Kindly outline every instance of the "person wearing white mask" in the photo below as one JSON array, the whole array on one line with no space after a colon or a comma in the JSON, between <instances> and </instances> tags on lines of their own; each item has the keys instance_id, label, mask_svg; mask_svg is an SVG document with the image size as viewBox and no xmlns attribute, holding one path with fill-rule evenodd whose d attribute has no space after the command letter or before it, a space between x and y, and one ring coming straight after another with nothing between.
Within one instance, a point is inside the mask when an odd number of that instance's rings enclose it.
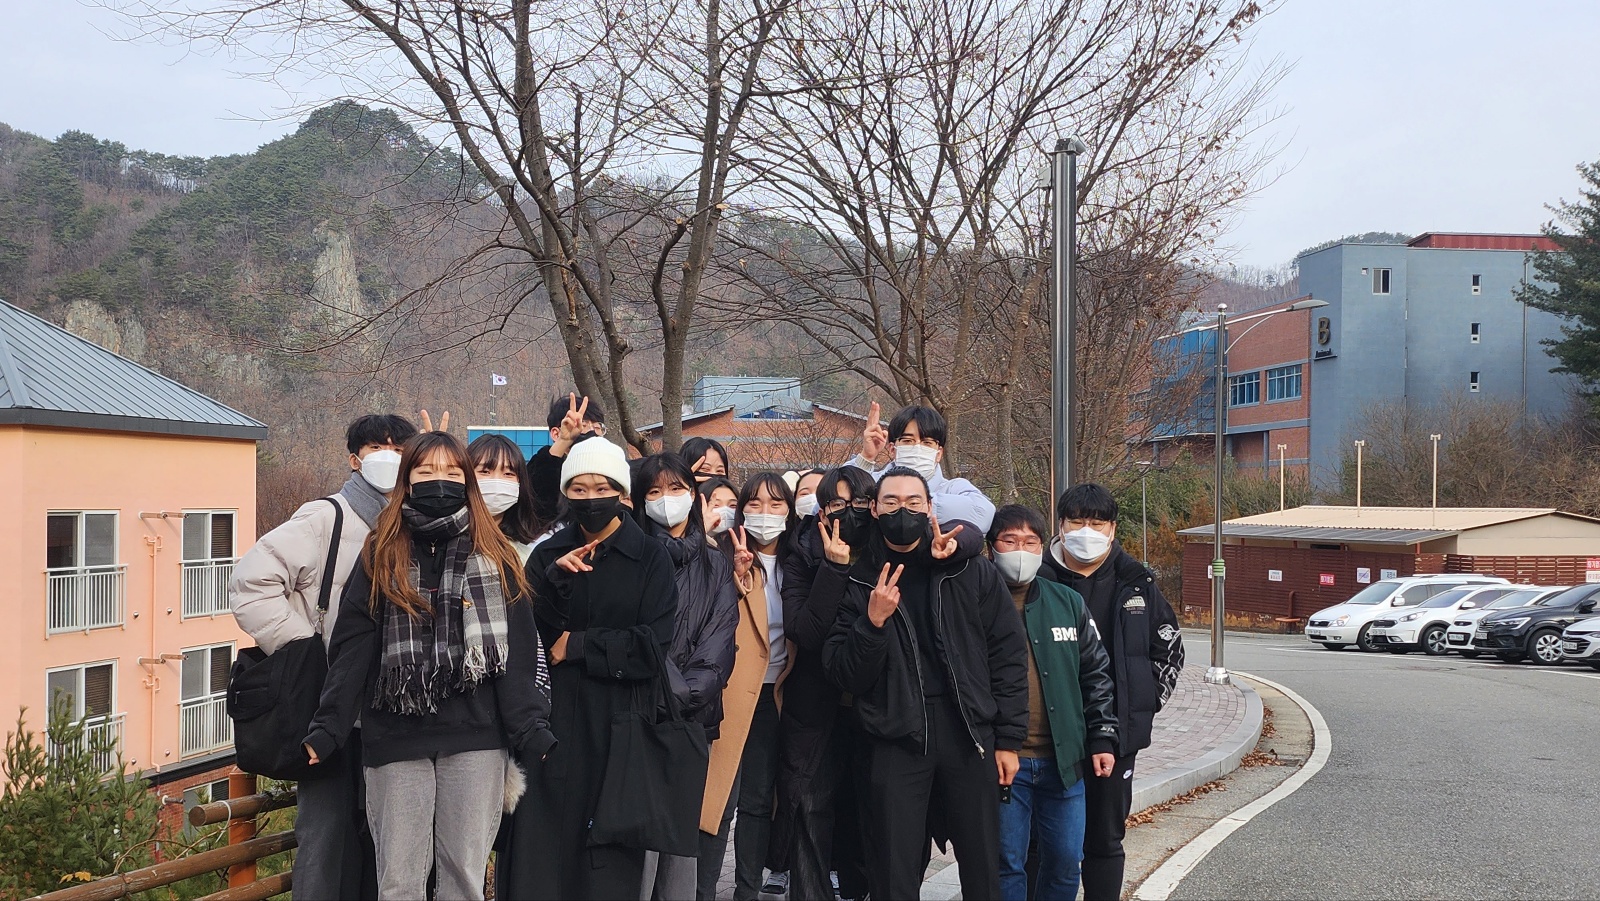
<instances>
[{"instance_id":1,"label":"person wearing white mask","mask_svg":"<svg viewBox=\"0 0 1600 901\"><path fill-rule=\"evenodd\" d=\"M504 435L489 433L481 435L469 445L478 485L486 507L525 565L531 552L534 541L549 528L538 519L527 464L521 451L513 441Z\"/></svg>"},{"instance_id":2,"label":"person wearing white mask","mask_svg":"<svg viewBox=\"0 0 1600 901\"><path fill-rule=\"evenodd\" d=\"M801 521L799 525L801 530L809 529L815 522L818 517L818 499L815 493L825 473L819 469L802 469L785 474L785 481L791 473L795 478L791 487L795 494L795 509L797 518Z\"/></svg>"},{"instance_id":3,"label":"person wearing white mask","mask_svg":"<svg viewBox=\"0 0 1600 901\"><path fill-rule=\"evenodd\" d=\"M916 472L927 481L936 520L947 523L962 522L970 523L985 533L990 527L996 506L983 492L966 478L945 478L941 468L948 431L946 420L937 410L926 406L914 405L903 408L892 418L887 429L882 426L880 405L875 402L870 405L860 452L847 463L869 470L877 480L892 467L906 467ZM890 448L893 456L886 460L881 459Z\"/></svg>"},{"instance_id":4,"label":"person wearing white mask","mask_svg":"<svg viewBox=\"0 0 1600 901\"><path fill-rule=\"evenodd\" d=\"M722 537L730 532L737 518L738 493L730 481L722 477L712 477L698 482L696 490L700 497L704 520L704 531L709 543L716 544L722 543L731 560L732 552L731 545L727 545Z\"/></svg>"},{"instance_id":5,"label":"person wearing white mask","mask_svg":"<svg viewBox=\"0 0 1600 901\"><path fill-rule=\"evenodd\" d=\"M717 840L701 845L700 896L714 897L730 823L736 808L734 898L738 901L755 901L759 893L778 894L786 890L785 874L773 874L773 881L762 880L768 854L777 773L779 713L783 685L794 657L783 629L782 563L793 551L792 527L795 523L793 493L776 472L758 472L747 481L738 497L736 523L723 544L732 554L740 597L740 622L733 674L724 695L724 721L718 741L712 744L706 802L702 810L702 831L717 833Z\"/></svg>"},{"instance_id":6,"label":"person wearing white mask","mask_svg":"<svg viewBox=\"0 0 1600 901\"><path fill-rule=\"evenodd\" d=\"M1122 842L1132 801L1133 774L1137 752L1150 745L1153 718L1170 698L1185 661L1178 617L1156 584L1153 573L1116 543L1118 504L1106 487L1087 482L1064 490L1057 503L1058 532L1045 555L1041 574L1075 590L1084 600L1106 648L1115 690L1118 747L1114 770L1110 776L1085 776L1086 824L1081 882L1086 901L1113 901L1121 896L1125 858Z\"/></svg>"},{"instance_id":7,"label":"person wearing white mask","mask_svg":"<svg viewBox=\"0 0 1600 901\"><path fill-rule=\"evenodd\" d=\"M1038 578L1049 529L1046 518L1032 508L1010 504L998 510L988 536L991 558L1007 583L1029 640L1027 736L1018 752L1019 764L1000 806L1000 897L1006 901L1024 901L1028 898L1076 898L1085 821L1084 776L1108 777L1115 766L1117 724L1109 662L1095 626L1079 593L1047 578ZM1025 867L1031 842L1038 847L1039 861L1036 884L1030 887Z\"/></svg>"},{"instance_id":8,"label":"person wearing white mask","mask_svg":"<svg viewBox=\"0 0 1600 901\"><path fill-rule=\"evenodd\" d=\"M708 741L716 741L723 718L723 694L734 667L736 630L741 616L731 560L706 541L700 496L695 489L695 475L677 454L661 453L643 458L632 478L633 515L645 532L664 545L674 564L678 598L673 637L667 658L674 671L675 690L682 696L685 714L704 726ZM676 856L647 851L640 901L691 901L697 894L698 856ZM719 848L715 827L700 833L700 844ZM720 853L715 860L720 870Z\"/></svg>"},{"instance_id":9,"label":"person wearing white mask","mask_svg":"<svg viewBox=\"0 0 1600 901\"><path fill-rule=\"evenodd\" d=\"M239 626L269 655L292 641L320 634L326 646L332 635L342 591L364 543L398 479L402 445L417 434L416 425L401 415L371 415L361 417L348 426L346 438L350 475L339 493L304 504L285 522L265 534L236 562L229 586L230 604ZM345 749L319 767L314 776L299 782L296 834L299 845L293 872L297 894L314 898L367 898L376 896L375 856L358 801L362 767L358 729ZM327 612L319 612L319 596L331 546L337 543Z\"/></svg>"}]
</instances>

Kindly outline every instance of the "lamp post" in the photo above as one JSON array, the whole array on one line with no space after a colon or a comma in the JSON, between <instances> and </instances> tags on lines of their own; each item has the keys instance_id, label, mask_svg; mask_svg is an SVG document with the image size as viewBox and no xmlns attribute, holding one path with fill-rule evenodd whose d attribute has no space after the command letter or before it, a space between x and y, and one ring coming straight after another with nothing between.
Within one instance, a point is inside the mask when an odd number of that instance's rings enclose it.
<instances>
[{"instance_id":1,"label":"lamp post","mask_svg":"<svg viewBox=\"0 0 1600 901\"><path fill-rule=\"evenodd\" d=\"M1146 479L1149 469L1153 465L1153 461L1143 461L1136 464L1141 468L1141 531L1142 553L1141 562L1148 566L1148 538L1147 515L1147 498Z\"/></svg>"},{"instance_id":2,"label":"lamp post","mask_svg":"<svg viewBox=\"0 0 1600 901\"><path fill-rule=\"evenodd\" d=\"M1051 157L1052 225L1053 229L1051 285L1054 308L1052 323L1052 432L1054 454L1050 498L1052 507L1062 491L1074 484L1075 428L1073 415L1077 391L1076 362L1073 344L1076 314L1076 229L1077 155L1088 149L1076 136L1058 140ZM1052 521L1060 512L1052 510Z\"/></svg>"},{"instance_id":3,"label":"lamp post","mask_svg":"<svg viewBox=\"0 0 1600 901\"><path fill-rule=\"evenodd\" d=\"M1286 477L1285 473L1286 455L1286 444L1280 443L1277 447L1279 454L1280 484L1280 513L1286 509Z\"/></svg>"},{"instance_id":4,"label":"lamp post","mask_svg":"<svg viewBox=\"0 0 1600 901\"><path fill-rule=\"evenodd\" d=\"M1442 434L1430 434L1430 440L1432 444L1432 519L1436 525L1438 494L1438 444L1442 437Z\"/></svg>"},{"instance_id":5,"label":"lamp post","mask_svg":"<svg viewBox=\"0 0 1600 901\"><path fill-rule=\"evenodd\" d=\"M1224 465L1223 448L1226 425L1227 378L1226 355L1231 346L1227 334L1226 304L1219 304L1215 329L1215 400L1214 445L1215 467L1214 504L1214 558L1211 565L1212 601L1211 661L1204 677L1205 682L1212 684L1232 684L1224 662L1225 580L1225 565L1223 557L1223 493ZM1257 320L1235 339L1236 343L1268 317L1277 313L1302 311L1327 306L1328 301L1307 299L1282 308L1239 318L1236 322L1251 319Z\"/></svg>"},{"instance_id":6,"label":"lamp post","mask_svg":"<svg viewBox=\"0 0 1600 901\"><path fill-rule=\"evenodd\" d=\"M1357 460L1355 502L1358 517L1362 504L1362 478L1363 452L1366 445L1365 440L1354 440Z\"/></svg>"}]
</instances>

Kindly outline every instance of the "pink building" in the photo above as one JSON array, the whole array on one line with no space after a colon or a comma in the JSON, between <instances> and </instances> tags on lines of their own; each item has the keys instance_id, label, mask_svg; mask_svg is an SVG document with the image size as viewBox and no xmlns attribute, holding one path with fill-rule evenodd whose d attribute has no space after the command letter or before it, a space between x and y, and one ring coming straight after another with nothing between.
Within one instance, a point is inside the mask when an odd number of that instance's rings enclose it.
<instances>
[{"instance_id":1,"label":"pink building","mask_svg":"<svg viewBox=\"0 0 1600 901\"><path fill-rule=\"evenodd\" d=\"M7 626L0 634L0 714L11 732L22 708L27 728L42 732L52 697L65 697L75 715L89 717L90 729L114 737L130 772L142 773L175 802L187 791L222 778L231 762L233 728L223 706L227 675L236 649L248 640L231 617L226 590L234 560L254 541L256 444L267 432L260 422L0 301L0 465L12 490L0 494L0 566Z\"/></svg>"}]
</instances>

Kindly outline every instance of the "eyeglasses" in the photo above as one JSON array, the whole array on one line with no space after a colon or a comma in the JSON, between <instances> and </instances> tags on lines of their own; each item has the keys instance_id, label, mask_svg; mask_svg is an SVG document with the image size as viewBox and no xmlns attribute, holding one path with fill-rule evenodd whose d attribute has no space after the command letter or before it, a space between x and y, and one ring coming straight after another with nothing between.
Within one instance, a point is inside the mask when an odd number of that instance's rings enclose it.
<instances>
[{"instance_id":1,"label":"eyeglasses","mask_svg":"<svg viewBox=\"0 0 1600 901\"><path fill-rule=\"evenodd\" d=\"M917 439L904 435L892 442L897 446L912 446L919 445L931 449L938 449L940 445L938 441L930 437L925 437Z\"/></svg>"},{"instance_id":2,"label":"eyeglasses","mask_svg":"<svg viewBox=\"0 0 1600 901\"><path fill-rule=\"evenodd\" d=\"M894 512L902 508L915 512L926 512L929 506L927 499L921 496L913 496L908 498L902 499L892 497L888 498L883 498L878 501L878 509L880 514Z\"/></svg>"},{"instance_id":3,"label":"eyeglasses","mask_svg":"<svg viewBox=\"0 0 1600 901\"><path fill-rule=\"evenodd\" d=\"M1038 536L1030 534L1025 537L1019 538L1010 535L997 537L993 543L994 549L1001 552L1014 551L1022 551L1043 552L1043 543Z\"/></svg>"},{"instance_id":4,"label":"eyeglasses","mask_svg":"<svg viewBox=\"0 0 1600 901\"><path fill-rule=\"evenodd\" d=\"M1112 521L1096 519L1069 519L1064 521L1068 531L1074 531L1087 527L1092 528L1098 531L1102 531L1113 525Z\"/></svg>"},{"instance_id":5,"label":"eyeglasses","mask_svg":"<svg viewBox=\"0 0 1600 901\"><path fill-rule=\"evenodd\" d=\"M864 498L858 498L848 501L841 499L837 499L829 503L824 509L826 513L833 513L843 511L847 506L857 510L869 510L871 505L870 499Z\"/></svg>"},{"instance_id":6,"label":"eyeglasses","mask_svg":"<svg viewBox=\"0 0 1600 901\"><path fill-rule=\"evenodd\" d=\"M606 433L606 426L602 423L585 423L587 433L599 437L604 437Z\"/></svg>"}]
</instances>

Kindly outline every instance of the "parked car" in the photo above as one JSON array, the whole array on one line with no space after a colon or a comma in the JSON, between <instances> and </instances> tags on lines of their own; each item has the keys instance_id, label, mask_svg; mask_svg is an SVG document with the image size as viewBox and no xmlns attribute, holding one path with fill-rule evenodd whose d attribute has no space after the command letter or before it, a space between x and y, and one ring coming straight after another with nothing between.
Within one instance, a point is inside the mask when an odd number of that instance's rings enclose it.
<instances>
[{"instance_id":1,"label":"parked car","mask_svg":"<svg viewBox=\"0 0 1600 901\"><path fill-rule=\"evenodd\" d=\"M1508 585L1467 585L1444 591L1405 611L1399 611L1374 621L1370 635L1373 641L1393 653L1401 654L1420 649L1430 656L1441 656L1447 653L1446 632L1455 614L1459 611L1478 608L1504 595L1514 593L1517 589Z\"/></svg>"},{"instance_id":2,"label":"parked car","mask_svg":"<svg viewBox=\"0 0 1600 901\"><path fill-rule=\"evenodd\" d=\"M1363 651L1377 651L1380 646L1373 642L1371 634L1372 622L1392 612L1394 608L1413 607L1441 592L1466 585L1510 584L1502 578L1469 574L1449 574L1405 577L1374 582L1344 602L1317 612L1309 617L1305 631L1308 640L1319 643L1332 650L1338 650L1355 643Z\"/></svg>"},{"instance_id":3,"label":"parked car","mask_svg":"<svg viewBox=\"0 0 1600 901\"><path fill-rule=\"evenodd\" d=\"M1562 636L1563 659L1569 662L1585 663L1596 670L1600 670L1600 616L1579 621L1567 627Z\"/></svg>"},{"instance_id":4,"label":"parked car","mask_svg":"<svg viewBox=\"0 0 1600 901\"><path fill-rule=\"evenodd\" d=\"M1573 586L1557 586L1547 587L1530 586L1518 588L1475 609L1458 611L1446 633L1446 640L1450 650L1458 652L1462 657L1470 659L1478 657L1483 652L1472 645L1472 640L1477 624L1483 617L1494 611L1532 605L1544 598L1566 591Z\"/></svg>"},{"instance_id":5,"label":"parked car","mask_svg":"<svg viewBox=\"0 0 1600 901\"><path fill-rule=\"evenodd\" d=\"M1551 665L1561 662L1563 657L1561 632L1567 627L1594 614L1600 595L1600 584L1584 584L1545 598L1533 606L1494 612L1483 618L1478 624L1473 641L1475 647L1496 655L1506 662L1513 662L1527 658L1536 664Z\"/></svg>"}]
</instances>

